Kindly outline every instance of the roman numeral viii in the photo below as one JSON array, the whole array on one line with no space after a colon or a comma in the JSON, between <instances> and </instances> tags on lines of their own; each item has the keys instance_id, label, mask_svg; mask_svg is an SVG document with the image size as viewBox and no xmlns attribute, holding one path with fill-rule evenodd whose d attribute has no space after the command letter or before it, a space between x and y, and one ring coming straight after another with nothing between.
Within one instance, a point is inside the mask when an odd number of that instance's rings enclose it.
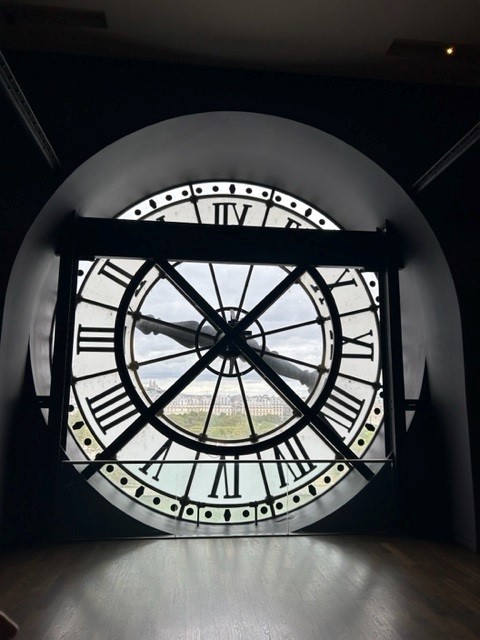
<instances>
[{"instance_id":1,"label":"roman numeral viii","mask_svg":"<svg viewBox=\"0 0 480 640\"><path fill-rule=\"evenodd\" d=\"M122 384L118 384L102 392L95 396L86 399L88 405L96 421L104 434L112 428L126 421L137 413Z\"/></svg>"}]
</instances>

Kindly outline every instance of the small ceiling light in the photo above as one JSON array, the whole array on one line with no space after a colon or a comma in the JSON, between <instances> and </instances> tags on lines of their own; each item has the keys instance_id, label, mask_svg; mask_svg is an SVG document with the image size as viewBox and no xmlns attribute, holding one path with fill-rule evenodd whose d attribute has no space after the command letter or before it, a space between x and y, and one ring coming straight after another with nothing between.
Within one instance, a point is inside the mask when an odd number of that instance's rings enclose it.
<instances>
[{"instance_id":1,"label":"small ceiling light","mask_svg":"<svg viewBox=\"0 0 480 640\"><path fill-rule=\"evenodd\" d=\"M455 50L454 46L448 46L445 50L446 55L450 56L454 54Z\"/></svg>"}]
</instances>

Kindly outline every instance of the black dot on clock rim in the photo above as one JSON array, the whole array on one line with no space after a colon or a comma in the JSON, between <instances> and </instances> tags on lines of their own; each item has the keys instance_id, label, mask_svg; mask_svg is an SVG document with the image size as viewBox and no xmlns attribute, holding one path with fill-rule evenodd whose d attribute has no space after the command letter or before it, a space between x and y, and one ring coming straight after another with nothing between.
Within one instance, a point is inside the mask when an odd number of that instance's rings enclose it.
<instances>
[{"instance_id":1,"label":"black dot on clock rim","mask_svg":"<svg viewBox=\"0 0 480 640\"><path fill-rule=\"evenodd\" d=\"M73 405L69 405L68 410L70 412L74 411L74 407Z\"/></svg>"},{"instance_id":2,"label":"black dot on clock rim","mask_svg":"<svg viewBox=\"0 0 480 640\"><path fill-rule=\"evenodd\" d=\"M172 512L173 512L177 511L178 507L178 505L176 504L172 504L170 508Z\"/></svg>"},{"instance_id":3,"label":"black dot on clock rim","mask_svg":"<svg viewBox=\"0 0 480 640\"><path fill-rule=\"evenodd\" d=\"M379 302L380 299L379 296L376 296L375 299L376 302Z\"/></svg>"},{"instance_id":4,"label":"black dot on clock rim","mask_svg":"<svg viewBox=\"0 0 480 640\"><path fill-rule=\"evenodd\" d=\"M275 201L280 202L282 198L280 197L282 196L276 196L275 199Z\"/></svg>"},{"instance_id":5,"label":"black dot on clock rim","mask_svg":"<svg viewBox=\"0 0 480 640\"><path fill-rule=\"evenodd\" d=\"M215 193L219 191L219 187L216 185L212 187L213 192L215 192Z\"/></svg>"},{"instance_id":6,"label":"black dot on clock rim","mask_svg":"<svg viewBox=\"0 0 480 640\"><path fill-rule=\"evenodd\" d=\"M276 507L278 509L283 509L283 505L284 506L282 502L277 502Z\"/></svg>"},{"instance_id":7,"label":"black dot on clock rim","mask_svg":"<svg viewBox=\"0 0 480 640\"><path fill-rule=\"evenodd\" d=\"M78 277L79 276L83 276L84 275L84 271L81 269L80 268L77 272Z\"/></svg>"},{"instance_id":8,"label":"black dot on clock rim","mask_svg":"<svg viewBox=\"0 0 480 640\"><path fill-rule=\"evenodd\" d=\"M297 204L295 202L291 202L291 205L290 203L291 208L296 208Z\"/></svg>"},{"instance_id":9,"label":"black dot on clock rim","mask_svg":"<svg viewBox=\"0 0 480 640\"><path fill-rule=\"evenodd\" d=\"M120 480L120 482L122 485L126 485L128 483L128 479L126 477L122 477Z\"/></svg>"},{"instance_id":10,"label":"black dot on clock rim","mask_svg":"<svg viewBox=\"0 0 480 640\"><path fill-rule=\"evenodd\" d=\"M370 281L369 284L371 287L375 287L375 283L376 285L375 281Z\"/></svg>"},{"instance_id":11,"label":"black dot on clock rim","mask_svg":"<svg viewBox=\"0 0 480 640\"><path fill-rule=\"evenodd\" d=\"M202 188L196 188L195 192L196 190L196 194L197 193L201 194L202 192Z\"/></svg>"},{"instance_id":12,"label":"black dot on clock rim","mask_svg":"<svg viewBox=\"0 0 480 640\"><path fill-rule=\"evenodd\" d=\"M137 209L133 212L138 216L142 214L140 213L142 213L140 209Z\"/></svg>"},{"instance_id":13,"label":"black dot on clock rim","mask_svg":"<svg viewBox=\"0 0 480 640\"><path fill-rule=\"evenodd\" d=\"M250 194L252 193L252 190L249 186L246 190L247 193Z\"/></svg>"},{"instance_id":14,"label":"black dot on clock rim","mask_svg":"<svg viewBox=\"0 0 480 640\"><path fill-rule=\"evenodd\" d=\"M88 446L92 444L92 440L89 438L85 438L84 443L87 447Z\"/></svg>"},{"instance_id":15,"label":"black dot on clock rim","mask_svg":"<svg viewBox=\"0 0 480 640\"><path fill-rule=\"evenodd\" d=\"M268 508L265 506L263 506L260 508L260 512L265 515L268 511Z\"/></svg>"},{"instance_id":16,"label":"black dot on clock rim","mask_svg":"<svg viewBox=\"0 0 480 640\"><path fill-rule=\"evenodd\" d=\"M153 503L156 505L160 504L161 500L159 497L154 497L153 499Z\"/></svg>"},{"instance_id":17,"label":"black dot on clock rim","mask_svg":"<svg viewBox=\"0 0 480 640\"><path fill-rule=\"evenodd\" d=\"M248 510L244 510L242 513L243 517L247 518L248 516L249 518L250 512Z\"/></svg>"},{"instance_id":18,"label":"black dot on clock rim","mask_svg":"<svg viewBox=\"0 0 480 640\"><path fill-rule=\"evenodd\" d=\"M191 507L190 507L186 509L186 513L188 516L192 516L194 513L194 509Z\"/></svg>"},{"instance_id":19,"label":"black dot on clock rim","mask_svg":"<svg viewBox=\"0 0 480 640\"><path fill-rule=\"evenodd\" d=\"M359 439L357 442L357 443L359 446L363 446L365 443L366 442L362 439Z\"/></svg>"},{"instance_id":20,"label":"black dot on clock rim","mask_svg":"<svg viewBox=\"0 0 480 640\"><path fill-rule=\"evenodd\" d=\"M297 503L300 502L300 496L296 495L294 496L293 497L293 502Z\"/></svg>"},{"instance_id":21,"label":"black dot on clock rim","mask_svg":"<svg viewBox=\"0 0 480 640\"><path fill-rule=\"evenodd\" d=\"M183 190L182 193L182 195L186 197L187 195L188 197L189 193L187 190Z\"/></svg>"},{"instance_id":22,"label":"black dot on clock rim","mask_svg":"<svg viewBox=\"0 0 480 640\"><path fill-rule=\"evenodd\" d=\"M107 465L106 470L106 471L110 473L113 472L114 468L114 466L110 464L111 465Z\"/></svg>"},{"instance_id":23,"label":"black dot on clock rim","mask_svg":"<svg viewBox=\"0 0 480 640\"><path fill-rule=\"evenodd\" d=\"M169 201L173 200L172 199L172 194L171 196L170 194L166 196L166 200Z\"/></svg>"},{"instance_id":24,"label":"black dot on clock rim","mask_svg":"<svg viewBox=\"0 0 480 640\"><path fill-rule=\"evenodd\" d=\"M213 515L211 511L206 511L205 514L204 514L207 519L208 517L208 519L212 517L212 515Z\"/></svg>"},{"instance_id":25,"label":"black dot on clock rim","mask_svg":"<svg viewBox=\"0 0 480 640\"><path fill-rule=\"evenodd\" d=\"M377 415L378 415L382 412L381 411L378 407L374 409L374 413Z\"/></svg>"},{"instance_id":26,"label":"black dot on clock rim","mask_svg":"<svg viewBox=\"0 0 480 640\"><path fill-rule=\"evenodd\" d=\"M269 193L268 195L268 192L264 191L263 193L262 191L262 195L264 198L268 197Z\"/></svg>"},{"instance_id":27,"label":"black dot on clock rim","mask_svg":"<svg viewBox=\"0 0 480 640\"><path fill-rule=\"evenodd\" d=\"M341 472L342 471L343 471L345 467L344 466L343 464L338 464L337 466L337 470Z\"/></svg>"},{"instance_id":28,"label":"black dot on clock rim","mask_svg":"<svg viewBox=\"0 0 480 640\"><path fill-rule=\"evenodd\" d=\"M321 226L325 225L325 220L323 219L320 220L320 225L323 225Z\"/></svg>"},{"instance_id":29,"label":"black dot on clock rim","mask_svg":"<svg viewBox=\"0 0 480 640\"><path fill-rule=\"evenodd\" d=\"M332 481L331 480L330 476L325 476L324 478L324 482L327 484L328 484Z\"/></svg>"},{"instance_id":30,"label":"black dot on clock rim","mask_svg":"<svg viewBox=\"0 0 480 640\"><path fill-rule=\"evenodd\" d=\"M379 391L379 395L382 399L384 395L383 392L383 391Z\"/></svg>"}]
</instances>

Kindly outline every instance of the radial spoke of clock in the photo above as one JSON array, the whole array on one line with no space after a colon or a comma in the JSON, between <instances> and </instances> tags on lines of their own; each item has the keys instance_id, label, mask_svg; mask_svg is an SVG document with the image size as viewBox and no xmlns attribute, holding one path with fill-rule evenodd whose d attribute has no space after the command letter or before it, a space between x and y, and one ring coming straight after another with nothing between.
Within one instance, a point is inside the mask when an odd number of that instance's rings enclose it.
<instances>
[{"instance_id":1,"label":"radial spoke of clock","mask_svg":"<svg viewBox=\"0 0 480 640\"><path fill-rule=\"evenodd\" d=\"M371 306L346 312L343 312L339 314L340 317L344 317L361 314L361 313L372 312L374 313L378 311L378 307L376 305L372 304Z\"/></svg>"},{"instance_id":2,"label":"radial spoke of clock","mask_svg":"<svg viewBox=\"0 0 480 640\"><path fill-rule=\"evenodd\" d=\"M273 507L272 494L271 494L264 466L262 463L263 460L260 452L257 452L256 455L257 458L260 462L259 466L261 474L265 489L266 497L266 501L270 508L272 516L276 516L275 515Z\"/></svg>"},{"instance_id":3,"label":"radial spoke of clock","mask_svg":"<svg viewBox=\"0 0 480 640\"><path fill-rule=\"evenodd\" d=\"M317 318L315 319L285 326L255 334L251 335L250 338L253 339L261 337L275 334L304 327L311 326L315 324L319 325L329 318Z\"/></svg>"},{"instance_id":4,"label":"radial spoke of clock","mask_svg":"<svg viewBox=\"0 0 480 640\"><path fill-rule=\"evenodd\" d=\"M373 387L375 389L380 389L382 388L382 384L380 382L376 381L371 381L358 377L340 372L339 371L338 376L343 378Z\"/></svg>"},{"instance_id":5,"label":"radial spoke of clock","mask_svg":"<svg viewBox=\"0 0 480 640\"><path fill-rule=\"evenodd\" d=\"M189 355L197 354L198 352L202 352L207 350L211 347L200 347L197 349L195 348L163 356L161 356L143 361L136 361L131 363L130 368L134 364L135 368L143 366L166 361L182 357Z\"/></svg>"},{"instance_id":6,"label":"radial spoke of clock","mask_svg":"<svg viewBox=\"0 0 480 640\"><path fill-rule=\"evenodd\" d=\"M226 318L223 301L221 295L214 267L212 263L208 263L209 268L213 283L217 299L222 315L225 321Z\"/></svg>"},{"instance_id":7,"label":"radial spoke of clock","mask_svg":"<svg viewBox=\"0 0 480 640\"><path fill-rule=\"evenodd\" d=\"M246 295L248 289L254 266L252 263L249 267L248 271L242 292L237 311L236 316L236 320L240 319L239 318L240 312L243 307Z\"/></svg>"},{"instance_id":8,"label":"radial spoke of clock","mask_svg":"<svg viewBox=\"0 0 480 640\"><path fill-rule=\"evenodd\" d=\"M194 205L195 213L198 224L202 224L200 213L198 206L198 199L196 195L195 197L193 185L191 183L189 186L192 194L191 201Z\"/></svg>"},{"instance_id":9,"label":"radial spoke of clock","mask_svg":"<svg viewBox=\"0 0 480 640\"><path fill-rule=\"evenodd\" d=\"M228 360L223 360L218 376L216 381L214 390L205 422L203 430L200 436L201 439L205 437L210 424L211 419L216 401L221 382L224 375L225 368Z\"/></svg>"},{"instance_id":10,"label":"radial spoke of clock","mask_svg":"<svg viewBox=\"0 0 480 640\"><path fill-rule=\"evenodd\" d=\"M111 368L113 369L104 370L93 373L92 373L77 377L72 377L72 383L76 383L82 381L88 380L96 377L105 375L109 375L113 373L117 373L117 368Z\"/></svg>"},{"instance_id":11,"label":"radial spoke of clock","mask_svg":"<svg viewBox=\"0 0 480 640\"><path fill-rule=\"evenodd\" d=\"M262 354L263 352L263 358L273 358L282 360L297 364L303 366L318 370L319 365L310 363L302 360L293 358L288 356L282 355L272 351L263 351L259 348L252 347L257 353Z\"/></svg>"},{"instance_id":12,"label":"radial spoke of clock","mask_svg":"<svg viewBox=\"0 0 480 640\"><path fill-rule=\"evenodd\" d=\"M241 350L248 360L278 394L282 396L287 403L292 407L298 410L311 425L317 433L324 441L330 447L344 458L358 460L356 467L365 478L369 480L373 477L373 472L355 454L345 443L341 436L335 430L323 417L319 415L291 389L291 388L268 364L249 344L242 340L235 338L234 343Z\"/></svg>"},{"instance_id":13,"label":"radial spoke of clock","mask_svg":"<svg viewBox=\"0 0 480 640\"><path fill-rule=\"evenodd\" d=\"M197 468L200 455L200 451L196 451L195 457L189 476L182 499L180 500L181 506L178 516L180 520L183 516L184 511L188 503L188 498Z\"/></svg>"},{"instance_id":14,"label":"radial spoke of clock","mask_svg":"<svg viewBox=\"0 0 480 640\"><path fill-rule=\"evenodd\" d=\"M235 368L235 371L238 377L238 381L245 410L248 423L251 434L253 440L257 439L257 434L256 434L252 419L251 414L246 395L241 373L236 359L234 364Z\"/></svg>"},{"instance_id":15,"label":"radial spoke of clock","mask_svg":"<svg viewBox=\"0 0 480 640\"><path fill-rule=\"evenodd\" d=\"M114 311L116 313L119 309L115 306L109 305L105 303L87 298L83 297L80 293L77 298L77 304L81 302L102 308L108 310Z\"/></svg>"}]
</instances>

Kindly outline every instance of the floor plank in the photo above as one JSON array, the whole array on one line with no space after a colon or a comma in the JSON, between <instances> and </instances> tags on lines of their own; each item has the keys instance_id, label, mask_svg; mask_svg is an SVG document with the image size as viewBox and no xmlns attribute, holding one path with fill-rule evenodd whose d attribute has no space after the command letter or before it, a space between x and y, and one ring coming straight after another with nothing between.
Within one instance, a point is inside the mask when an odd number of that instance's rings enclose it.
<instances>
[{"instance_id":1,"label":"floor plank","mask_svg":"<svg viewBox=\"0 0 480 640\"><path fill-rule=\"evenodd\" d=\"M20 624L19 640L130 640L134 639L231 640L478 640L480 636L480 560L477 555L453 546L403 539L348 536L320 537L138 540L72 543L42 549L12 552L2 556L0 576L0 607Z\"/></svg>"}]
</instances>

